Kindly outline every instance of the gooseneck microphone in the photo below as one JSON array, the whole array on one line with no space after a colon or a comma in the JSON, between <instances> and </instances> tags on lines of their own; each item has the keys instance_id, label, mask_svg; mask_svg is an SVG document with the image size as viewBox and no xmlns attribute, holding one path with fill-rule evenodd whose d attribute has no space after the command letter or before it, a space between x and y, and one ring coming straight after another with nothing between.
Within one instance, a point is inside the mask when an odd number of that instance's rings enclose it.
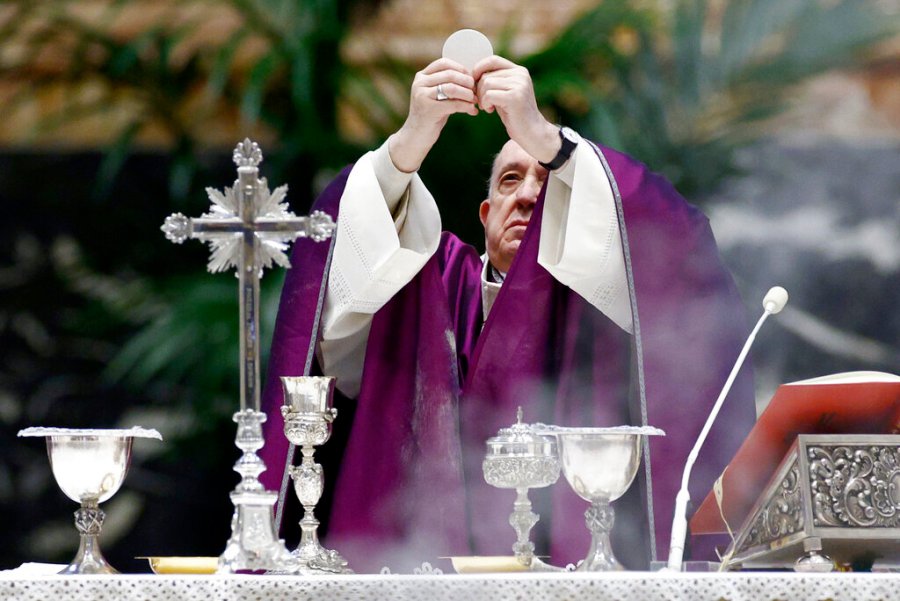
<instances>
[{"instance_id":1,"label":"gooseneck microphone","mask_svg":"<svg viewBox=\"0 0 900 601\"><path fill-rule=\"evenodd\" d=\"M747 340L708 418L688 457L683 473L681 487L676 497L676 503L672 527L669 555L666 570L681 571L687 528L686 510L690 499L688 485L692 469L700 450L743 363L762 325L769 316L780 312L788 301L789 295L783 287L775 286L768 291L763 300L764 311Z\"/></svg>"}]
</instances>

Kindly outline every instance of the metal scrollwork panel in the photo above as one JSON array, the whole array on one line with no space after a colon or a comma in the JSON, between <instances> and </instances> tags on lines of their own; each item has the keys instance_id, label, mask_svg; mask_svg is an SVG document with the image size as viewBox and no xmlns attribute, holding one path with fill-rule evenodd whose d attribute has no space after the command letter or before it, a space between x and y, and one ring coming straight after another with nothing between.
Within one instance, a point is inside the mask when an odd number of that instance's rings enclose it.
<instances>
[{"instance_id":1,"label":"metal scrollwork panel","mask_svg":"<svg viewBox=\"0 0 900 601\"><path fill-rule=\"evenodd\" d=\"M313 506L317 504L323 493L324 487L324 481L323 468L318 464L310 464L306 465L294 466L289 468L289 472L294 481L294 487L298 498L304 507Z\"/></svg>"},{"instance_id":2,"label":"metal scrollwork panel","mask_svg":"<svg viewBox=\"0 0 900 601\"><path fill-rule=\"evenodd\" d=\"M800 470L796 458L779 485L777 493L773 496L751 526L748 537L742 548L748 548L766 544L803 530L804 526L804 513L802 509L802 496L800 490Z\"/></svg>"},{"instance_id":3,"label":"metal scrollwork panel","mask_svg":"<svg viewBox=\"0 0 900 601\"><path fill-rule=\"evenodd\" d=\"M284 432L287 439L292 443L299 446L318 446L327 441L330 437L331 431L330 424L323 420L312 420L305 418L300 414L290 412L284 413L285 417L285 425Z\"/></svg>"},{"instance_id":4,"label":"metal scrollwork panel","mask_svg":"<svg viewBox=\"0 0 900 601\"><path fill-rule=\"evenodd\" d=\"M860 447L843 445L839 446L808 446L807 451L810 467L809 477L813 501L814 525L819 526L862 528L881 528L900 527L900 446L870 446Z\"/></svg>"}]
</instances>

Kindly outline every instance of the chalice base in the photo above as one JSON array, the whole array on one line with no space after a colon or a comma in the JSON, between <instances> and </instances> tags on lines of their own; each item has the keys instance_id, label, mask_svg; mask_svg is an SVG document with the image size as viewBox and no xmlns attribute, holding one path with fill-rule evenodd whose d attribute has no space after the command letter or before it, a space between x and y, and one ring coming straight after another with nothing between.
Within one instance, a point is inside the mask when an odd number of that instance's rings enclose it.
<instances>
[{"instance_id":1,"label":"chalice base","mask_svg":"<svg viewBox=\"0 0 900 601\"><path fill-rule=\"evenodd\" d=\"M298 562L297 572L304 574L352 574L353 572L348 566L348 562L337 551L325 549L318 541L317 532L318 520L310 524L300 523L303 531L300 544L290 555Z\"/></svg>"},{"instance_id":2,"label":"chalice base","mask_svg":"<svg viewBox=\"0 0 900 601\"><path fill-rule=\"evenodd\" d=\"M64 575L87 574L119 574L119 572L110 565L101 553L97 540L97 536L93 535L81 535L80 545L77 554L70 564L58 573Z\"/></svg>"},{"instance_id":3,"label":"chalice base","mask_svg":"<svg viewBox=\"0 0 900 601\"><path fill-rule=\"evenodd\" d=\"M566 572L565 568L552 565L545 562L538 557L534 556L531 560L528 571L535 572Z\"/></svg>"},{"instance_id":4,"label":"chalice base","mask_svg":"<svg viewBox=\"0 0 900 601\"><path fill-rule=\"evenodd\" d=\"M336 551L319 547L317 552L310 557L303 557L299 548L292 553L298 562L298 566L295 570L296 573L305 574L353 574L353 572L348 566L348 562Z\"/></svg>"},{"instance_id":5,"label":"chalice base","mask_svg":"<svg viewBox=\"0 0 900 601\"><path fill-rule=\"evenodd\" d=\"M602 541L595 536L592 540L587 558L575 569L580 572L622 571L626 568L615 558L610 546L608 535L602 535Z\"/></svg>"}]
</instances>

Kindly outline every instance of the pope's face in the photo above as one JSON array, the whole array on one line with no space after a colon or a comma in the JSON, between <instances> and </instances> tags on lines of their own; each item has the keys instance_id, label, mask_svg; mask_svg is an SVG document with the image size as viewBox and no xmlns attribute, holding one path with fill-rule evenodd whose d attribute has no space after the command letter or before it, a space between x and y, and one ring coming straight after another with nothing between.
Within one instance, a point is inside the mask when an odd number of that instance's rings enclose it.
<instances>
[{"instance_id":1,"label":"pope's face","mask_svg":"<svg viewBox=\"0 0 900 601\"><path fill-rule=\"evenodd\" d=\"M504 146L494 162L491 178L489 198L481 203L479 212L481 221L485 229L487 254L493 266L502 272L507 272L518 249L532 215L534 205L541 189L548 175L548 171L542 167L516 143L510 140Z\"/></svg>"}]
</instances>

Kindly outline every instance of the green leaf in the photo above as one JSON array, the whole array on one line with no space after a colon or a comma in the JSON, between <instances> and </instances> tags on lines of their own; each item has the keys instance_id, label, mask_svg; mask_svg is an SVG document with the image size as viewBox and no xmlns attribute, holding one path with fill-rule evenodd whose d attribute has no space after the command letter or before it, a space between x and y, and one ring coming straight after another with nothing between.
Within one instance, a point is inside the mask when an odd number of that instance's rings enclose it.
<instances>
[{"instance_id":1,"label":"green leaf","mask_svg":"<svg viewBox=\"0 0 900 601\"><path fill-rule=\"evenodd\" d=\"M718 68L718 80L725 82L730 82L739 77L743 69L760 58L770 46L777 43L776 35L788 33L792 25L801 18L806 8L819 3L806 0L741 0L727 3L721 29ZM815 6L814 11L820 10Z\"/></svg>"},{"instance_id":2,"label":"green leaf","mask_svg":"<svg viewBox=\"0 0 900 601\"><path fill-rule=\"evenodd\" d=\"M241 114L243 121L249 124L255 123L259 120L261 109L269 79L278 67L278 60L276 56L270 53L263 56L251 69L241 102Z\"/></svg>"},{"instance_id":3,"label":"green leaf","mask_svg":"<svg viewBox=\"0 0 900 601\"><path fill-rule=\"evenodd\" d=\"M142 128L142 120L138 119L129 124L120 134L115 142L105 154L98 171L94 195L95 199L103 199L108 197L116 178L130 153L133 140Z\"/></svg>"},{"instance_id":4,"label":"green leaf","mask_svg":"<svg viewBox=\"0 0 900 601\"><path fill-rule=\"evenodd\" d=\"M703 31L707 12L706 0L689 0L678 3L675 12L673 35L674 47L675 83L678 95L686 102L694 104L700 101L704 62L702 50Z\"/></svg>"},{"instance_id":5,"label":"green leaf","mask_svg":"<svg viewBox=\"0 0 900 601\"><path fill-rule=\"evenodd\" d=\"M214 61L208 79L207 88L213 97L219 97L224 90L229 78L234 70L233 60L242 43L248 38L248 30L241 28L231 34L223 45L218 50L215 54Z\"/></svg>"}]
</instances>

